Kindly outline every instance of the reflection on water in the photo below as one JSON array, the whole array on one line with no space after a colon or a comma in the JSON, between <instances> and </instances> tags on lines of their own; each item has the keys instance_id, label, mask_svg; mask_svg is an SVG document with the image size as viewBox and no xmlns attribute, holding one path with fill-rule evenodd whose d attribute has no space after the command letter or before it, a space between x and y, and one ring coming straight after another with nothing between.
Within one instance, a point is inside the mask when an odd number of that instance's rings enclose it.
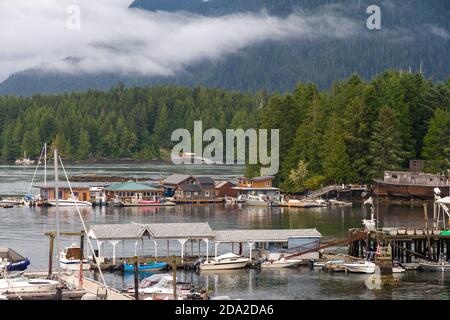
<instances>
[{"instance_id":1,"label":"reflection on water","mask_svg":"<svg viewBox=\"0 0 450 320\"><path fill-rule=\"evenodd\" d=\"M247 299L438 299L448 299L450 291L450 274L410 272L400 275L400 283L398 287L379 290L368 290L365 285L368 275L347 274L330 274L302 267L295 269L273 270L241 270L218 272L203 272L199 274L191 271L178 271L178 278L184 281L192 281L195 286L209 288L213 295L228 295L234 298ZM172 207L124 208L107 207L101 208L82 208L81 213L87 224L100 223L122 223L137 222L141 223L164 222L208 222L213 229L252 228L264 229L316 228L326 237L340 237L345 236L349 228L360 227L362 218L370 218L370 212L360 204L356 203L351 207L302 209L298 208L250 208L243 205L183 205ZM30 258L32 264L28 270L43 270L47 269L49 240L43 234L56 229L55 208L16 208L8 209L0 208L0 246L7 246ZM378 211L380 226L424 226L422 208L398 206L379 206ZM120 175L158 175L163 172L177 171L169 166L135 166L115 165L111 166L69 166L70 174L92 172ZM17 193L26 192L33 173L33 168L0 167L0 194ZM69 208L60 208L61 229L65 231L80 231L82 226L76 210ZM107 283L117 288L127 288L133 285L133 274L115 274L105 273ZM117 256L134 254L134 240L117 245L116 251ZM200 174L233 175L241 172L230 171L234 167L218 168L207 172L198 169L195 173ZM137 248L139 253L152 254L154 249L152 241L147 240ZM80 240L76 237L66 237L61 240L61 248ZM169 254L179 253L179 243L171 240ZM107 255L112 255L112 246L105 242L103 252ZM198 253L198 245L187 245L187 252ZM166 245L158 247L161 256L166 254ZM224 244L219 246L220 250L232 250ZM200 250L203 255L206 249L203 244ZM95 278L94 271L87 272ZM141 279L149 274L140 274ZM210 245L211 254L213 249Z\"/></svg>"}]
</instances>

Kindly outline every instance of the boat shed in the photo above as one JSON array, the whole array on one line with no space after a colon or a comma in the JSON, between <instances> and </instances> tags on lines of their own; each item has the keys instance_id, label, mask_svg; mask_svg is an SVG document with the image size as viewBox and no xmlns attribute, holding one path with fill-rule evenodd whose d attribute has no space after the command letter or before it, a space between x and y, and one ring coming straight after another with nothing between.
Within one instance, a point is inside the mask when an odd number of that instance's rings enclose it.
<instances>
[{"instance_id":1,"label":"boat shed","mask_svg":"<svg viewBox=\"0 0 450 320\"><path fill-rule=\"evenodd\" d=\"M227 230L212 230L208 223L163 223L141 224L132 222L127 224L92 224L88 233L88 237L97 241L98 252L98 256L101 257L101 247L104 242L109 242L113 247L113 261L115 261L115 246L121 241L131 240L135 242L135 255L137 255L137 246L140 240L143 245L144 238L152 239L154 246L154 257L158 257L158 244L161 241L167 241L167 256L169 256L169 241L177 240L181 247L181 259L184 260L185 248L185 244L189 241L191 244L191 254L194 241L198 243L200 256L200 243L204 242L206 246L206 258L209 259L209 243L214 241L214 253L217 257L218 245L226 243L230 244L239 243L247 243L249 247L249 256L252 257L252 249L255 244L274 248L274 243L287 243L289 248L294 249L302 246L302 250L306 247L313 248L319 245L321 234L315 229L262 229L240 230L233 229Z\"/></svg>"}]
</instances>

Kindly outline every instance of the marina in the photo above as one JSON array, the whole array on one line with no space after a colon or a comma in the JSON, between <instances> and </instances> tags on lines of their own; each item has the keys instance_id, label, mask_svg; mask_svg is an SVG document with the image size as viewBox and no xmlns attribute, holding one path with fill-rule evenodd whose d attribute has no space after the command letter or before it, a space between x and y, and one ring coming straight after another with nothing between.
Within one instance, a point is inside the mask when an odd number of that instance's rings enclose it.
<instances>
[{"instance_id":1,"label":"marina","mask_svg":"<svg viewBox=\"0 0 450 320\"><path fill-rule=\"evenodd\" d=\"M270 292L276 292L288 286L287 294L280 295L287 300L305 295L304 281L310 289L337 285L331 297L351 298L355 290L348 286L359 278L366 291L358 292L369 299L373 297L361 276L372 272L353 273L348 266L361 267L366 251L377 250L367 246L365 238L372 239L373 234L363 232L361 221L370 218L370 209L361 202L354 202L350 205L327 205L318 207L272 206L249 206L244 203L179 204L165 207L131 207L110 205L79 208L88 225L88 235L83 234L75 207L60 207L62 223L62 248L80 247L82 238L89 268L84 268L82 282L84 286L80 287L80 279L75 275L63 277L68 290L62 292L62 299L90 299L102 297L102 285L98 280L98 261L108 285L117 290L110 298L121 299L133 299L133 293L126 297L118 296L135 284L134 261L138 257L138 281L151 275L153 265L160 273L177 266L177 279L181 282L186 281L198 288L207 287L211 297L223 295L235 298L262 298L272 296L254 287L257 282L277 283L277 287L270 286ZM55 233L55 207L44 207L15 206L2 212L8 232L3 235L2 243L16 249L30 258L31 264L27 271L36 270L42 275L48 275L49 255L50 242ZM405 249L394 249L394 258L414 271L398 272L407 281L403 284L405 290L410 282L419 279L431 279L431 272L419 271L424 261L414 259L414 254L405 254L402 260L401 252L414 249L405 247L405 235L417 241L419 236L426 238L430 235L440 237L440 230L433 229L432 207L430 206L429 233L424 233L426 229L423 208L381 205L378 209L383 238L394 246L404 246ZM37 222L45 220L44 229L33 227L29 241L20 236L15 240L6 234L19 229L14 221L21 217ZM243 259L238 268L209 270L199 267L199 261L214 261L221 256L230 259ZM233 278L239 279L239 291L226 289ZM324 261L323 267L310 269L308 263L313 260ZM91 251L86 244L87 237L95 244L96 263ZM361 239L348 242L350 232L362 232ZM34 299L53 299L47 293L28 296ZM49 265L54 275L56 262ZM304 279L296 288L292 287L299 279ZM445 293L447 280L443 280L442 289ZM32 239L34 251L26 244ZM401 289L395 288L400 291L395 298L402 297ZM348 255L343 261L339 261L341 255ZM440 211L441 224L445 213ZM313 289L308 297L315 297ZM447 244L442 235L443 247ZM10 299L19 298L11 294ZM430 280L430 286L437 290ZM80 266L78 259L74 264ZM58 254L53 250L52 256Z\"/></svg>"}]
</instances>

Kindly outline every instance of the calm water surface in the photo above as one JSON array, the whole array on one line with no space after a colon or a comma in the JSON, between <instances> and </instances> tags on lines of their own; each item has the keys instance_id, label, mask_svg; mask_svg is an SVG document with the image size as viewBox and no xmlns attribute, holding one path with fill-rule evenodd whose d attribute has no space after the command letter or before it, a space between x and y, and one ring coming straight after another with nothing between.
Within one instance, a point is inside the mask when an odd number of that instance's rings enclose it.
<instances>
[{"instance_id":1,"label":"calm water surface","mask_svg":"<svg viewBox=\"0 0 450 320\"><path fill-rule=\"evenodd\" d=\"M353 274L329 274L318 271L311 271L307 268L265 271L253 270L245 270L198 273L187 271L179 271L178 278L191 281L197 286L209 287L213 295L228 295L234 298L247 299L449 299L450 291L450 274L414 272L396 275L400 283L396 288L375 291L367 289L364 283L368 276ZM82 210L83 218L87 224L97 223L160 222L208 222L213 229L222 229L249 228L260 229L317 228L325 238L343 237L349 228L361 226L361 220L370 216L368 210L356 202L352 207L301 209L275 208L248 208L239 205L229 206L222 205L180 206L164 208L95 208ZM18 208L6 209L0 208L0 246L7 246L30 258L32 264L28 270L45 270L48 262L48 239L44 236L45 232L56 230L55 211L51 208ZM242 168L231 166L198 167L194 166L184 167L165 165L149 165L110 164L106 165L67 165L68 175L87 173L107 174L127 176L145 176L157 179L172 172L212 175L218 178L233 177L242 173ZM416 208L397 206L380 206L378 210L380 224L385 227L423 225L423 212L421 208ZM22 194L27 191L34 172L34 168L19 168L11 166L0 166L0 194ZM80 231L82 226L76 210L70 209L60 210L61 229L65 231ZM111 274L104 274L108 284L120 288L127 288L133 285L133 275ZM124 252L129 256L134 254L134 241L117 246L116 250L118 257ZM152 254L154 249L152 241L144 241L144 246L138 245L138 251L147 254ZM63 238L61 248L79 240L76 238ZM170 254L179 253L179 245L175 242L170 243ZM104 248L105 255L112 255L112 245L105 243ZM166 245L159 246L162 255L166 254ZM224 253L230 249L224 246L218 248ZM38 172L37 179L42 181L42 174ZM195 244L194 253L199 249ZM187 251L192 250L187 244ZM203 245L201 251L206 251ZM143 273L141 277L149 276ZM90 272L93 277L98 276Z\"/></svg>"}]
</instances>

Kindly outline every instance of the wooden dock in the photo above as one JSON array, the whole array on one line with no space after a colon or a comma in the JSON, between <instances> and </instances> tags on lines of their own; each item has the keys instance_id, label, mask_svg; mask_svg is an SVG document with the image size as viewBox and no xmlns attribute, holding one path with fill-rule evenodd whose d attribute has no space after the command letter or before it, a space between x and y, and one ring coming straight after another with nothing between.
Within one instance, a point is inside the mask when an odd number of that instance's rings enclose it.
<instances>
[{"instance_id":1,"label":"wooden dock","mask_svg":"<svg viewBox=\"0 0 450 320\"><path fill-rule=\"evenodd\" d=\"M79 288L80 280L76 272L72 275L62 275L61 279L69 286L80 289L87 293L94 295L98 297L98 299L111 300L135 300L132 296L122 293L117 290L110 288L106 290L102 284L94 280L87 278L83 277L82 282L81 288Z\"/></svg>"},{"instance_id":2,"label":"wooden dock","mask_svg":"<svg viewBox=\"0 0 450 320\"><path fill-rule=\"evenodd\" d=\"M416 228L389 228L388 230L368 232L366 237L351 242L348 247L348 254L352 256L364 258L368 252L376 252L378 242L383 246L391 245L392 250L392 259L404 263L410 263L415 262L419 259L433 261L439 261L442 255L448 260L450 259L450 235L442 235L438 229L432 229L428 230L420 227ZM348 233L354 233L363 232L360 229L351 229Z\"/></svg>"}]
</instances>

